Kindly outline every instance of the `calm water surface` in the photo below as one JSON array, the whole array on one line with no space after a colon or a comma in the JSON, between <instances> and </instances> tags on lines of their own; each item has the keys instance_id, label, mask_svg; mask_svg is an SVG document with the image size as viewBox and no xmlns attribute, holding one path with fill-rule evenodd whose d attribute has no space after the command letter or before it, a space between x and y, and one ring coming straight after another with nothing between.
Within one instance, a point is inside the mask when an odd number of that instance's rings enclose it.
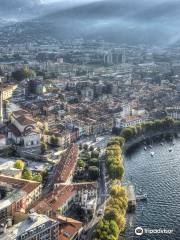
<instances>
[{"instance_id":1,"label":"calm water surface","mask_svg":"<svg viewBox=\"0 0 180 240\"><path fill-rule=\"evenodd\" d=\"M175 140L172 153L168 150L172 145L172 143L166 143L162 146L158 143L153 145L153 149L144 150L144 146L140 146L136 151L126 156L125 157L125 161L126 175L124 180L127 182L132 179L132 183L136 186L136 193L148 193L148 202L138 202L135 214L128 215L128 223L126 236L127 235L126 239L159 240L180 240L180 140ZM137 226L150 229L172 229L174 233L170 235L165 234L146 234L139 237L135 236L134 231ZM150 153L153 151L155 153L153 158Z\"/></svg>"}]
</instances>

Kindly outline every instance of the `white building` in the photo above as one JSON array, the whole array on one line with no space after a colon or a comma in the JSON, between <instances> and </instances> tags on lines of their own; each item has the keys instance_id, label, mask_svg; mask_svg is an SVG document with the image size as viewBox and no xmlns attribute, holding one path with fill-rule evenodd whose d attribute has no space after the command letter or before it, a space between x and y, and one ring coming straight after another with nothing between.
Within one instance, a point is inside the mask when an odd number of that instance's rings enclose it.
<instances>
[{"instance_id":1,"label":"white building","mask_svg":"<svg viewBox=\"0 0 180 240\"><path fill-rule=\"evenodd\" d=\"M49 217L35 213L31 213L27 219L26 220L15 225L9 229L8 228L5 234L0 235L0 239L5 240L32 240L37 239L42 240L46 239L51 240L59 240L59 222L49 218Z\"/></svg>"},{"instance_id":2,"label":"white building","mask_svg":"<svg viewBox=\"0 0 180 240\"><path fill-rule=\"evenodd\" d=\"M36 123L27 112L23 110L19 110L12 113L11 120L11 122L8 127L8 138L14 143L25 148L31 148L40 146L40 141L41 135L39 129L37 129L36 124Z\"/></svg>"},{"instance_id":3,"label":"white building","mask_svg":"<svg viewBox=\"0 0 180 240\"><path fill-rule=\"evenodd\" d=\"M7 143L6 142L6 136L2 134L0 134L0 149L1 149L5 148Z\"/></svg>"},{"instance_id":4,"label":"white building","mask_svg":"<svg viewBox=\"0 0 180 240\"><path fill-rule=\"evenodd\" d=\"M120 118L115 119L115 127L120 129L125 128L130 126L134 126L138 124L142 123L148 120L148 118L147 117L133 116L128 116L128 117L120 119Z\"/></svg>"}]
</instances>

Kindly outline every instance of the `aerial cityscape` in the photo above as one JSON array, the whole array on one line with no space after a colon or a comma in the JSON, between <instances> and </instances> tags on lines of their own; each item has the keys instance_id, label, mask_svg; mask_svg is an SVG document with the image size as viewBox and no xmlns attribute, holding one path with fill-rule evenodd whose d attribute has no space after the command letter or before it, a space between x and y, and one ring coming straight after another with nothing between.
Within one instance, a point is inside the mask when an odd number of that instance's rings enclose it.
<instances>
[{"instance_id":1,"label":"aerial cityscape","mask_svg":"<svg viewBox=\"0 0 180 240\"><path fill-rule=\"evenodd\" d=\"M0 240L127 240L131 239L154 240L180 240L180 203L180 90L180 57L179 24L180 2L172 0L136 0L82 0L78 1L66 0L0 0L0 207Z\"/></svg>"}]
</instances>

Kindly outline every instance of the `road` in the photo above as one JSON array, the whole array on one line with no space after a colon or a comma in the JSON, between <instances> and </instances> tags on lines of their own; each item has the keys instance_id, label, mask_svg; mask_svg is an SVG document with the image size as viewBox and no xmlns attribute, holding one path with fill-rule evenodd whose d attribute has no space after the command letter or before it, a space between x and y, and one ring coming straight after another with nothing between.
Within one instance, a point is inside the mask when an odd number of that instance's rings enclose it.
<instances>
[{"instance_id":1,"label":"road","mask_svg":"<svg viewBox=\"0 0 180 240\"><path fill-rule=\"evenodd\" d=\"M101 152L99 157L100 171L99 186L98 199L96 213L94 217L86 229L86 235L81 239L91 240L92 238L92 236L98 222L103 218L106 204L106 201L108 197L107 176L105 157L105 147L107 144L106 142L103 148L101 148ZM98 213L101 208L102 212L100 216L98 216Z\"/></svg>"}]
</instances>

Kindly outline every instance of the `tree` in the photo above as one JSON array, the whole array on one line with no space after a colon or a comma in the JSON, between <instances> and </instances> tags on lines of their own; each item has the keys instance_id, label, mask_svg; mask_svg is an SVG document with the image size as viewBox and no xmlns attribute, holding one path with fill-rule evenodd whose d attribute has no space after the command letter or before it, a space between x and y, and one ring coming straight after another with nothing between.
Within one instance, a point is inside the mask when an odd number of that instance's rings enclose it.
<instances>
[{"instance_id":1,"label":"tree","mask_svg":"<svg viewBox=\"0 0 180 240\"><path fill-rule=\"evenodd\" d=\"M26 169L23 174L23 178L27 180L32 180L32 171L30 169Z\"/></svg>"},{"instance_id":2,"label":"tree","mask_svg":"<svg viewBox=\"0 0 180 240\"><path fill-rule=\"evenodd\" d=\"M47 151L47 147L48 148L46 143L42 142L41 145L41 153L43 154Z\"/></svg>"},{"instance_id":3,"label":"tree","mask_svg":"<svg viewBox=\"0 0 180 240\"><path fill-rule=\"evenodd\" d=\"M112 145L117 144L121 147L124 145L125 139L122 137L112 137L110 141L107 145L107 146L111 146Z\"/></svg>"},{"instance_id":4,"label":"tree","mask_svg":"<svg viewBox=\"0 0 180 240\"><path fill-rule=\"evenodd\" d=\"M36 76L35 72L32 70L26 67L25 68L19 69L13 72L12 74L12 78L17 81L21 81L25 79L25 78L34 77Z\"/></svg>"},{"instance_id":5,"label":"tree","mask_svg":"<svg viewBox=\"0 0 180 240\"><path fill-rule=\"evenodd\" d=\"M112 179L117 179L121 180L124 174L124 169L123 165L122 167L120 163L114 164L112 163L109 167L109 173Z\"/></svg>"},{"instance_id":6,"label":"tree","mask_svg":"<svg viewBox=\"0 0 180 240\"><path fill-rule=\"evenodd\" d=\"M174 119L170 118L171 117L166 117L163 122L164 123L164 127L167 128L169 128L173 126L175 122Z\"/></svg>"},{"instance_id":7,"label":"tree","mask_svg":"<svg viewBox=\"0 0 180 240\"><path fill-rule=\"evenodd\" d=\"M89 152L85 152L84 156L86 157L84 158L90 159L91 157L91 153Z\"/></svg>"},{"instance_id":8,"label":"tree","mask_svg":"<svg viewBox=\"0 0 180 240\"><path fill-rule=\"evenodd\" d=\"M91 152L91 157L94 158L98 158L99 156L99 151L95 150Z\"/></svg>"},{"instance_id":9,"label":"tree","mask_svg":"<svg viewBox=\"0 0 180 240\"><path fill-rule=\"evenodd\" d=\"M83 148L81 142L79 145L79 150L82 150Z\"/></svg>"},{"instance_id":10,"label":"tree","mask_svg":"<svg viewBox=\"0 0 180 240\"><path fill-rule=\"evenodd\" d=\"M39 174L35 176L34 175L33 180L38 182L42 182L43 179L41 174Z\"/></svg>"},{"instance_id":11,"label":"tree","mask_svg":"<svg viewBox=\"0 0 180 240\"><path fill-rule=\"evenodd\" d=\"M108 221L110 220L101 220L98 224L96 230L94 234L93 239L94 240L98 239L99 240L118 240L119 234L119 230L118 226L116 222L112 220Z\"/></svg>"},{"instance_id":12,"label":"tree","mask_svg":"<svg viewBox=\"0 0 180 240\"><path fill-rule=\"evenodd\" d=\"M90 166L89 169L89 176L91 180L97 180L97 179L99 176L99 169L95 166Z\"/></svg>"},{"instance_id":13,"label":"tree","mask_svg":"<svg viewBox=\"0 0 180 240\"><path fill-rule=\"evenodd\" d=\"M52 136L50 140L51 145L56 146L57 146L59 141L57 137L53 136Z\"/></svg>"},{"instance_id":14,"label":"tree","mask_svg":"<svg viewBox=\"0 0 180 240\"><path fill-rule=\"evenodd\" d=\"M89 160L89 164L90 166L94 166L98 167L99 163L99 162L97 158L93 158Z\"/></svg>"},{"instance_id":15,"label":"tree","mask_svg":"<svg viewBox=\"0 0 180 240\"><path fill-rule=\"evenodd\" d=\"M121 134L126 140L130 140L134 135L133 129L130 128L130 127L126 127L128 128L123 129L121 133Z\"/></svg>"},{"instance_id":16,"label":"tree","mask_svg":"<svg viewBox=\"0 0 180 240\"><path fill-rule=\"evenodd\" d=\"M21 170L24 170L24 166L25 166L24 162L21 160L17 160L15 163L14 167Z\"/></svg>"},{"instance_id":17,"label":"tree","mask_svg":"<svg viewBox=\"0 0 180 240\"><path fill-rule=\"evenodd\" d=\"M85 168L86 164L82 159L79 159L77 163L77 166L81 168Z\"/></svg>"},{"instance_id":18,"label":"tree","mask_svg":"<svg viewBox=\"0 0 180 240\"><path fill-rule=\"evenodd\" d=\"M92 151L90 152L94 151L94 147L92 146L90 146L89 151Z\"/></svg>"},{"instance_id":19,"label":"tree","mask_svg":"<svg viewBox=\"0 0 180 240\"><path fill-rule=\"evenodd\" d=\"M84 144L83 147L83 148L86 152L88 149L88 144Z\"/></svg>"},{"instance_id":20,"label":"tree","mask_svg":"<svg viewBox=\"0 0 180 240\"><path fill-rule=\"evenodd\" d=\"M112 207L113 208L108 208L105 213L105 220L114 220L117 224L119 228L120 232L124 231L126 223L125 216L118 211L117 209Z\"/></svg>"},{"instance_id":21,"label":"tree","mask_svg":"<svg viewBox=\"0 0 180 240\"><path fill-rule=\"evenodd\" d=\"M112 197L116 198L120 197L124 197L125 198L127 194L126 195L126 191L125 188L119 185L115 185L117 184L113 185L111 189L111 193L110 193Z\"/></svg>"}]
</instances>

